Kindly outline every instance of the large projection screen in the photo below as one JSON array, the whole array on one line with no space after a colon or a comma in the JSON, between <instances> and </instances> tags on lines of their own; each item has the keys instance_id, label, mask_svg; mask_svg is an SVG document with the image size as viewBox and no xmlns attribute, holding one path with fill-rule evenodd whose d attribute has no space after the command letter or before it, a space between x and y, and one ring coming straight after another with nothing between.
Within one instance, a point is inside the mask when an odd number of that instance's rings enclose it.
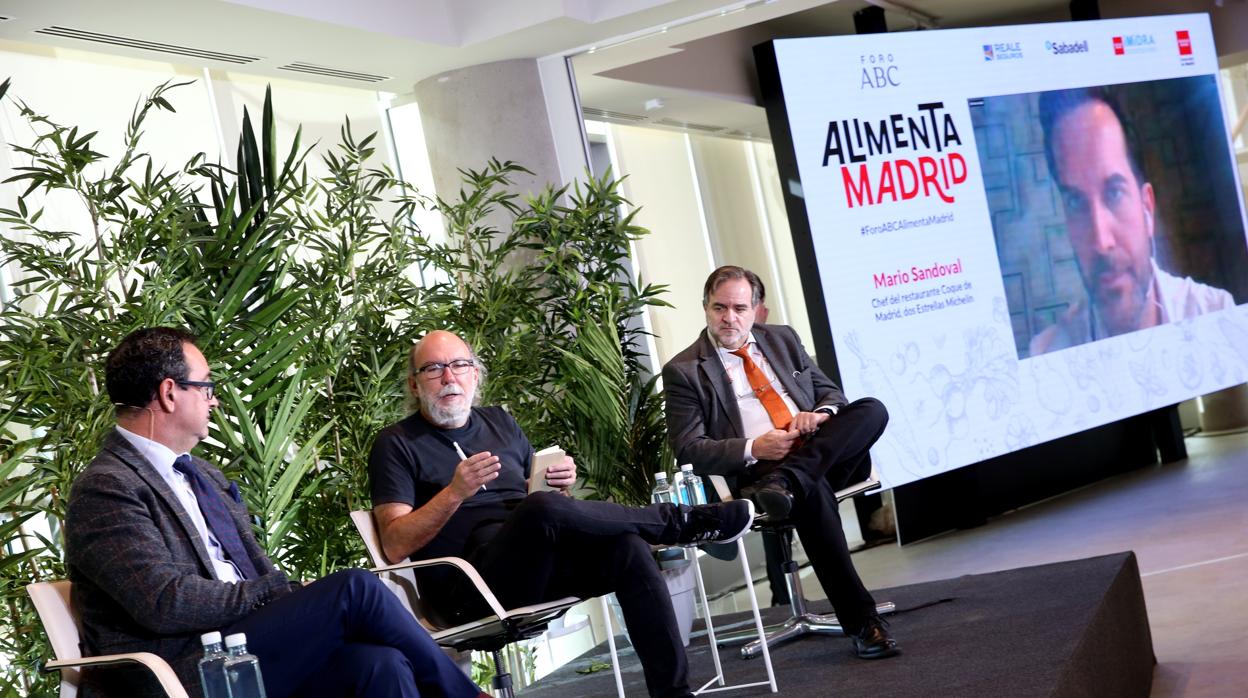
<instances>
[{"instance_id":1,"label":"large projection screen","mask_svg":"<svg viewBox=\"0 0 1248 698\"><path fill-rule=\"evenodd\" d=\"M758 46L756 56L799 256L805 251L807 298L822 300L840 381L849 397L876 396L890 408L891 422L872 453L885 485L893 487L1248 381L1248 240L1208 16L1175 15L1124 20L783 40Z\"/></svg>"}]
</instances>

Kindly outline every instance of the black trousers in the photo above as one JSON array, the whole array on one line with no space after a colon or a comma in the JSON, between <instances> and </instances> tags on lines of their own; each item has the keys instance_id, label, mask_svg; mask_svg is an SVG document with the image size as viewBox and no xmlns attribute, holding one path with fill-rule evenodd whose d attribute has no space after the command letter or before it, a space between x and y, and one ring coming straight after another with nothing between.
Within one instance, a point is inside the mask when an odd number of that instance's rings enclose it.
<instances>
[{"instance_id":1,"label":"black trousers","mask_svg":"<svg viewBox=\"0 0 1248 698\"><path fill-rule=\"evenodd\" d=\"M795 452L782 462L760 462L751 469L751 478L743 479L740 484L744 486L778 469L795 487L795 506L790 516L816 574L840 621L849 632L854 632L874 609L875 601L860 579L853 565L843 531L835 492L849 485L867 479L871 466L869 450L883 432L888 420L887 409L875 398L863 398L844 407L828 419Z\"/></svg>"},{"instance_id":2,"label":"black trousers","mask_svg":"<svg viewBox=\"0 0 1248 698\"><path fill-rule=\"evenodd\" d=\"M577 500L552 492L538 492L525 497L506 519L495 538L468 554L468 558L507 609L569 596L592 597L615 591L643 670L651 696L689 696L687 661L667 587L651 553L650 544L673 544L678 530L678 508L670 503L633 508L606 502Z\"/></svg>"}]
</instances>

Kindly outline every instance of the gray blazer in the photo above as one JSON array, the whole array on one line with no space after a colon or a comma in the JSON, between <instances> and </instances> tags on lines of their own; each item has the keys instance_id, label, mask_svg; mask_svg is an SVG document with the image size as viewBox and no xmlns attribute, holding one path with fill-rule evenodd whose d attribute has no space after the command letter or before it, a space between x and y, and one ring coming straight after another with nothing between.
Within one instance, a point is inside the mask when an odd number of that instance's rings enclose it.
<instances>
[{"instance_id":1,"label":"gray blazer","mask_svg":"<svg viewBox=\"0 0 1248 698\"><path fill-rule=\"evenodd\" d=\"M723 474L734 488L737 475L745 474L744 450L746 441L736 397L716 350L704 328L692 344L669 361L663 369L668 438L679 464L691 463L698 474ZM847 401L841 389L814 364L793 329L787 326L755 324L752 330L755 340L785 389L800 411L811 411L821 407L846 405Z\"/></svg>"},{"instance_id":2,"label":"gray blazer","mask_svg":"<svg viewBox=\"0 0 1248 698\"><path fill-rule=\"evenodd\" d=\"M197 468L218 485L248 553L261 576L235 584L216 581L204 542L174 493L147 460L116 430L107 433L100 452L73 484L64 527L66 560L72 587L72 602L81 619L83 651L86 655L146 651L168 660L193 697L200 692L196 665L201 652L198 635L227 627L261 606L291 591L292 585L272 564L254 538L246 509L231 496L228 482L218 469L195 457ZM85 677L82 695L118 694L120 686L128 696L162 695L147 671L124 667L94 670Z\"/></svg>"}]
</instances>

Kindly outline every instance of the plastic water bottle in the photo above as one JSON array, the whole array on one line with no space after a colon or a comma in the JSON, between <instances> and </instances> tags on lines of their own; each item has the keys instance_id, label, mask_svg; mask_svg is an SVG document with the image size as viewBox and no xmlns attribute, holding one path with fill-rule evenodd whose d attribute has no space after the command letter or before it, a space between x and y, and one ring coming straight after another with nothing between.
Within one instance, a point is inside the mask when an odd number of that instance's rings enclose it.
<instances>
[{"instance_id":1,"label":"plastic water bottle","mask_svg":"<svg viewBox=\"0 0 1248 698\"><path fill-rule=\"evenodd\" d=\"M225 642L229 655L224 663L224 671L227 678L230 698L265 698L266 695L258 658L247 651L245 634L240 633L227 636Z\"/></svg>"},{"instance_id":2,"label":"plastic water bottle","mask_svg":"<svg viewBox=\"0 0 1248 698\"><path fill-rule=\"evenodd\" d=\"M691 505L700 504L706 504L707 500L703 478L693 472L693 466L690 464L685 464L680 466L681 477L678 481L678 486L685 494L686 503Z\"/></svg>"},{"instance_id":3,"label":"plastic water bottle","mask_svg":"<svg viewBox=\"0 0 1248 698\"><path fill-rule=\"evenodd\" d=\"M224 651L220 632L214 631L201 635L200 639L204 650L204 655L198 663L198 667L204 698L231 698L224 667L228 655Z\"/></svg>"},{"instance_id":4,"label":"plastic water bottle","mask_svg":"<svg viewBox=\"0 0 1248 698\"><path fill-rule=\"evenodd\" d=\"M666 472L659 472L655 474L655 485L652 491L652 501L655 503L671 503L674 501L672 488L668 483Z\"/></svg>"},{"instance_id":5,"label":"plastic water bottle","mask_svg":"<svg viewBox=\"0 0 1248 698\"><path fill-rule=\"evenodd\" d=\"M684 484L684 478L685 472L678 470L673 473L671 484L671 488L674 502L678 504L692 505L693 503L689 497Z\"/></svg>"}]
</instances>

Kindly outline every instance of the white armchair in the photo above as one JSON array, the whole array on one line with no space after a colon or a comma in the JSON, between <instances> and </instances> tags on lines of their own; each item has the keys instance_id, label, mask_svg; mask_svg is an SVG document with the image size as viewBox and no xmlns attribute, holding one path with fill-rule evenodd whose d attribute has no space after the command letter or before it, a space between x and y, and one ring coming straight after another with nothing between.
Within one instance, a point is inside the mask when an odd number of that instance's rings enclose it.
<instances>
[{"instance_id":1,"label":"white armchair","mask_svg":"<svg viewBox=\"0 0 1248 698\"><path fill-rule=\"evenodd\" d=\"M83 657L80 648L80 633L78 617L70 601L71 581L61 581L32 583L26 587L50 641L56 658L44 664L42 671L61 671L60 698L76 698L80 679L80 667L132 662L142 664L153 672L166 694L171 698L189 698L187 693L169 664L157 655L145 652Z\"/></svg>"},{"instance_id":2,"label":"white armchair","mask_svg":"<svg viewBox=\"0 0 1248 698\"><path fill-rule=\"evenodd\" d=\"M548 624L583 599L572 597L511 609L504 609L483 579L471 564L459 557L445 557L388 565L383 554L379 536L371 510L351 511L351 519L362 537L369 555L375 566L371 571L382 576L439 645L459 650L478 650L491 652L496 668L495 688L500 698L513 696L509 675L503 673L500 650L512 642L542 634ZM465 583L472 585L487 612L480 618L466 622L454 619L429 603L427 595L422 595L420 581L421 571L442 570L456 569ZM603 600L603 606L618 695L623 698L622 680L609 617Z\"/></svg>"}]
</instances>

